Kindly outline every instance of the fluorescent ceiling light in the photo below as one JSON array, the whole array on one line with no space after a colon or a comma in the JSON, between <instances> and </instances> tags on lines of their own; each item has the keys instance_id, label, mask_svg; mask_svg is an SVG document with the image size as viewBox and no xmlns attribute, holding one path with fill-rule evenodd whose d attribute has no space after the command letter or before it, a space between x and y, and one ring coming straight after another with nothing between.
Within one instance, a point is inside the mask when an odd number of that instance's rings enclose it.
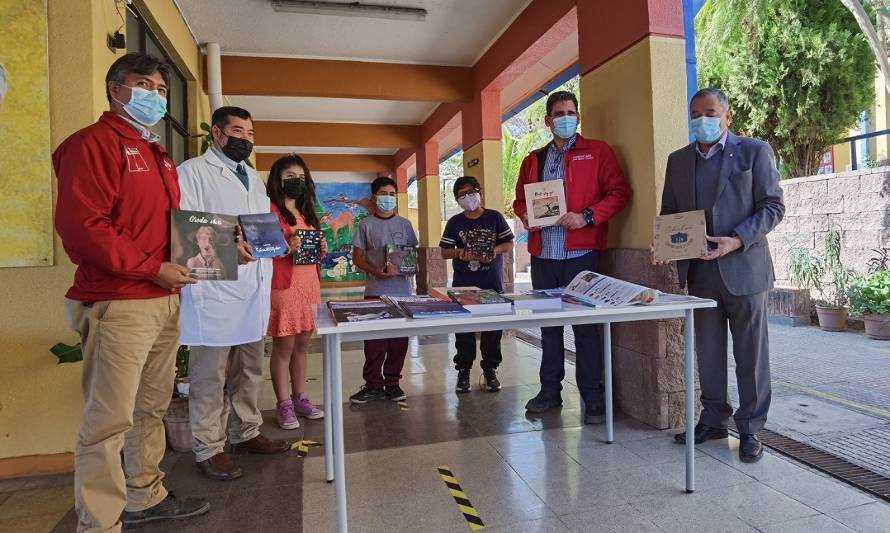
<instances>
[{"instance_id":1,"label":"fluorescent ceiling light","mask_svg":"<svg viewBox=\"0 0 890 533\"><path fill-rule=\"evenodd\" d=\"M427 11L421 8L374 4L367 4L359 2L341 2L302 0L271 0L274 11L322 15L331 15L402 20L424 21L427 15Z\"/></svg>"}]
</instances>

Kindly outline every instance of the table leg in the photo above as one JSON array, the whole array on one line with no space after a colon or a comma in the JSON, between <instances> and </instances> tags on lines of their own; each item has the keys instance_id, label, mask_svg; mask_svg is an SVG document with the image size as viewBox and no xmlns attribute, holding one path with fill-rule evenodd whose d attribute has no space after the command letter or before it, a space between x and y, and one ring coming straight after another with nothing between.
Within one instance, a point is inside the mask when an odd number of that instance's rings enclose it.
<instances>
[{"instance_id":1,"label":"table leg","mask_svg":"<svg viewBox=\"0 0 890 533\"><path fill-rule=\"evenodd\" d=\"M603 353L604 369L605 403L606 443L613 443L614 439L613 398L612 365L611 323L603 323Z\"/></svg>"},{"instance_id":2,"label":"table leg","mask_svg":"<svg viewBox=\"0 0 890 533\"><path fill-rule=\"evenodd\" d=\"M347 509L343 418L341 352L341 341L339 334L330 335L331 372L332 412L333 454L335 494L337 525L337 533L347 533L348 529L347 522Z\"/></svg>"},{"instance_id":3,"label":"table leg","mask_svg":"<svg viewBox=\"0 0 890 533\"><path fill-rule=\"evenodd\" d=\"M695 357L694 314L691 309L686 311L685 326L685 379L686 427L686 491L691 494L695 489L695 465L694 461L695 445L694 441L695 411L694 401L695 387Z\"/></svg>"},{"instance_id":4,"label":"table leg","mask_svg":"<svg viewBox=\"0 0 890 533\"><path fill-rule=\"evenodd\" d=\"M323 375L324 397L324 410L325 414L324 421L324 439L325 465L326 481L331 483L334 479L333 458L333 441L332 437L333 415L333 406L332 383L331 360L330 335L323 336Z\"/></svg>"}]
</instances>

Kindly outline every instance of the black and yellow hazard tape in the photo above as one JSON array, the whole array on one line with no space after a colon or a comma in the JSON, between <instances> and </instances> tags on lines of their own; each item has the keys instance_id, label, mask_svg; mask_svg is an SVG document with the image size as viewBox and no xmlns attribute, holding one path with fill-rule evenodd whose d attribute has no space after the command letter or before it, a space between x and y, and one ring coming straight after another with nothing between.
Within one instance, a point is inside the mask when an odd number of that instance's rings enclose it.
<instances>
[{"instance_id":1,"label":"black and yellow hazard tape","mask_svg":"<svg viewBox=\"0 0 890 533\"><path fill-rule=\"evenodd\" d=\"M321 444L315 441L309 440L299 440L294 442L291 446L291 450L297 450L298 456L302 457L306 457L309 451L309 447L316 446L321 446Z\"/></svg>"},{"instance_id":2,"label":"black and yellow hazard tape","mask_svg":"<svg viewBox=\"0 0 890 533\"><path fill-rule=\"evenodd\" d=\"M402 401L397 402L397 403L400 409L400 410L404 411L409 410L409 407L407 403L408 402Z\"/></svg>"},{"instance_id":3,"label":"black and yellow hazard tape","mask_svg":"<svg viewBox=\"0 0 890 533\"><path fill-rule=\"evenodd\" d=\"M442 465L437 468L440 475L467 522L470 530L476 531L486 528L478 513L461 487L453 473L447 465Z\"/></svg>"}]
</instances>

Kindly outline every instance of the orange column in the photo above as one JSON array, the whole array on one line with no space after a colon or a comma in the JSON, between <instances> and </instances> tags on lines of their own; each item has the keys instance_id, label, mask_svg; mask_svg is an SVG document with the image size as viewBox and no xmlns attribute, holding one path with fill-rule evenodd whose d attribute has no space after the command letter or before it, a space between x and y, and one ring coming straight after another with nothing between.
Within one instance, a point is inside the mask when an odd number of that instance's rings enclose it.
<instances>
[{"instance_id":1,"label":"orange column","mask_svg":"<svg viewBox=\"0 0 890 533\"><path fill-rule=\"evenodd\" d=\"M418 256L417 293L425 293L431 287L447 285L447 271L438 246L442 228L439 177L439 147L437 142L426 142L417 153L416 162L418 186L418 234L420 246Z\"/></svg>"}]
</instances>

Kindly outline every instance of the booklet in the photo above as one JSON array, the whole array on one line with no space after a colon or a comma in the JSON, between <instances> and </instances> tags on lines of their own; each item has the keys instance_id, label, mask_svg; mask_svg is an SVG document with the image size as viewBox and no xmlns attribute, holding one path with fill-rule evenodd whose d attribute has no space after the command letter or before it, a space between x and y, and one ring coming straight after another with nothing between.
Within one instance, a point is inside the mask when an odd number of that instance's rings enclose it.
<instances>
[{"instance_id":1,"label":"booklet","mask_svg":"<svg viewBox=\"0 0 890 533\"><path fill-rule=\"evenodd\" d=\"M564 180L549 180L524 185L526 200L528 227L541 227L555 225L558 219L568 212L565 193Z\"/></svg>"},{"instance_id":2,"label":"booklet","mask_svg":"<svg viewBox=\"0 0 890 533\"><path fill-rule=\"evenodd\" d=\"M286 254L288 249L277 215L273 213L239 215L238 218L244 238L251 248L252 254L255 258L269 258L276 257Z\"/></svg>"},{"instance_id":3,"label":"booklet","mask_svg":"<svg viewBox=\"0 0 890 533\"><path fill-rule=\"evenodd\" d=\"M478 258L489 258L494 256L494 252L496 237L492 230L484 228L469 229L466 234L466 251Z\"/></svg>"},{"instance_id":4,"label":"booklet","mask_svg":"<svg viewBox=\"0 0 890 533\"><path fill-rule=\"evenodd\" d=\"M171 261L188 268L188 275L200 280L237 280L238 271L237 252L237 243L235 239L235 228L238 223L236 216L204 212L181 210L172 210L171 215Z\"/></svg>"},{"instance_id":5,"label":"booklet","mask_svg":"<svg viewBox=\"0 0 890 533\"><path fill-rule=\"evenodd\" d=\"M590 271L581 271L564 290L563 297L568 301L596 307L609 307L639 304L651 304L656 302L658 297L658 291L639 285L600 274Z\"/></svg>"},{"instance_id":6,"label":"booklet","mask_svg":"<svg viewBox=\"0 0 890 533\"><path fill-rule=\"evenodd\" d=\"M299 247L293 251L292 260L293 264L298 265L302 265L317 264L321 263L321 242L324 237L322 231L318 230L313 230L299 229L294 231L294 235L300 237L301 243Z\"/></svg>"},{"instance_id":7,"label":"booklet","mask_svg":"<svg viewBox=\"0 0 890 533\"><path fill-rule=\"evenodd\" d=\"M398 269L398 273L402 275L412 275L417 273L417 248L410 246L391 244L386 244L386 257L388 262Z\"/></svg>"},{"instance_id":8,"label":"booklet","mask_svg":"<svg viewBox=\"0 0 890 533\"><path fill-rule=\"evenodd\" d=\"M656 260L664 262L678 260L699 258L707 253L707 248L705 214L703 210L701 210L654 217L654 255Z\"/></svg>"},{"instance_id":9,"label":"booklet","mask_svg":"<svg viewBox=\"0 0 890 533\"><path fill-rule=\"evenodd\" d=\"M328 301L327 305L332 316L337 323L352 322L360 322L378 320L383 320L406 321L406 317L399 309L388 302L383 300L343 300L335 301Z\"/></svg>"}]
</instances>

